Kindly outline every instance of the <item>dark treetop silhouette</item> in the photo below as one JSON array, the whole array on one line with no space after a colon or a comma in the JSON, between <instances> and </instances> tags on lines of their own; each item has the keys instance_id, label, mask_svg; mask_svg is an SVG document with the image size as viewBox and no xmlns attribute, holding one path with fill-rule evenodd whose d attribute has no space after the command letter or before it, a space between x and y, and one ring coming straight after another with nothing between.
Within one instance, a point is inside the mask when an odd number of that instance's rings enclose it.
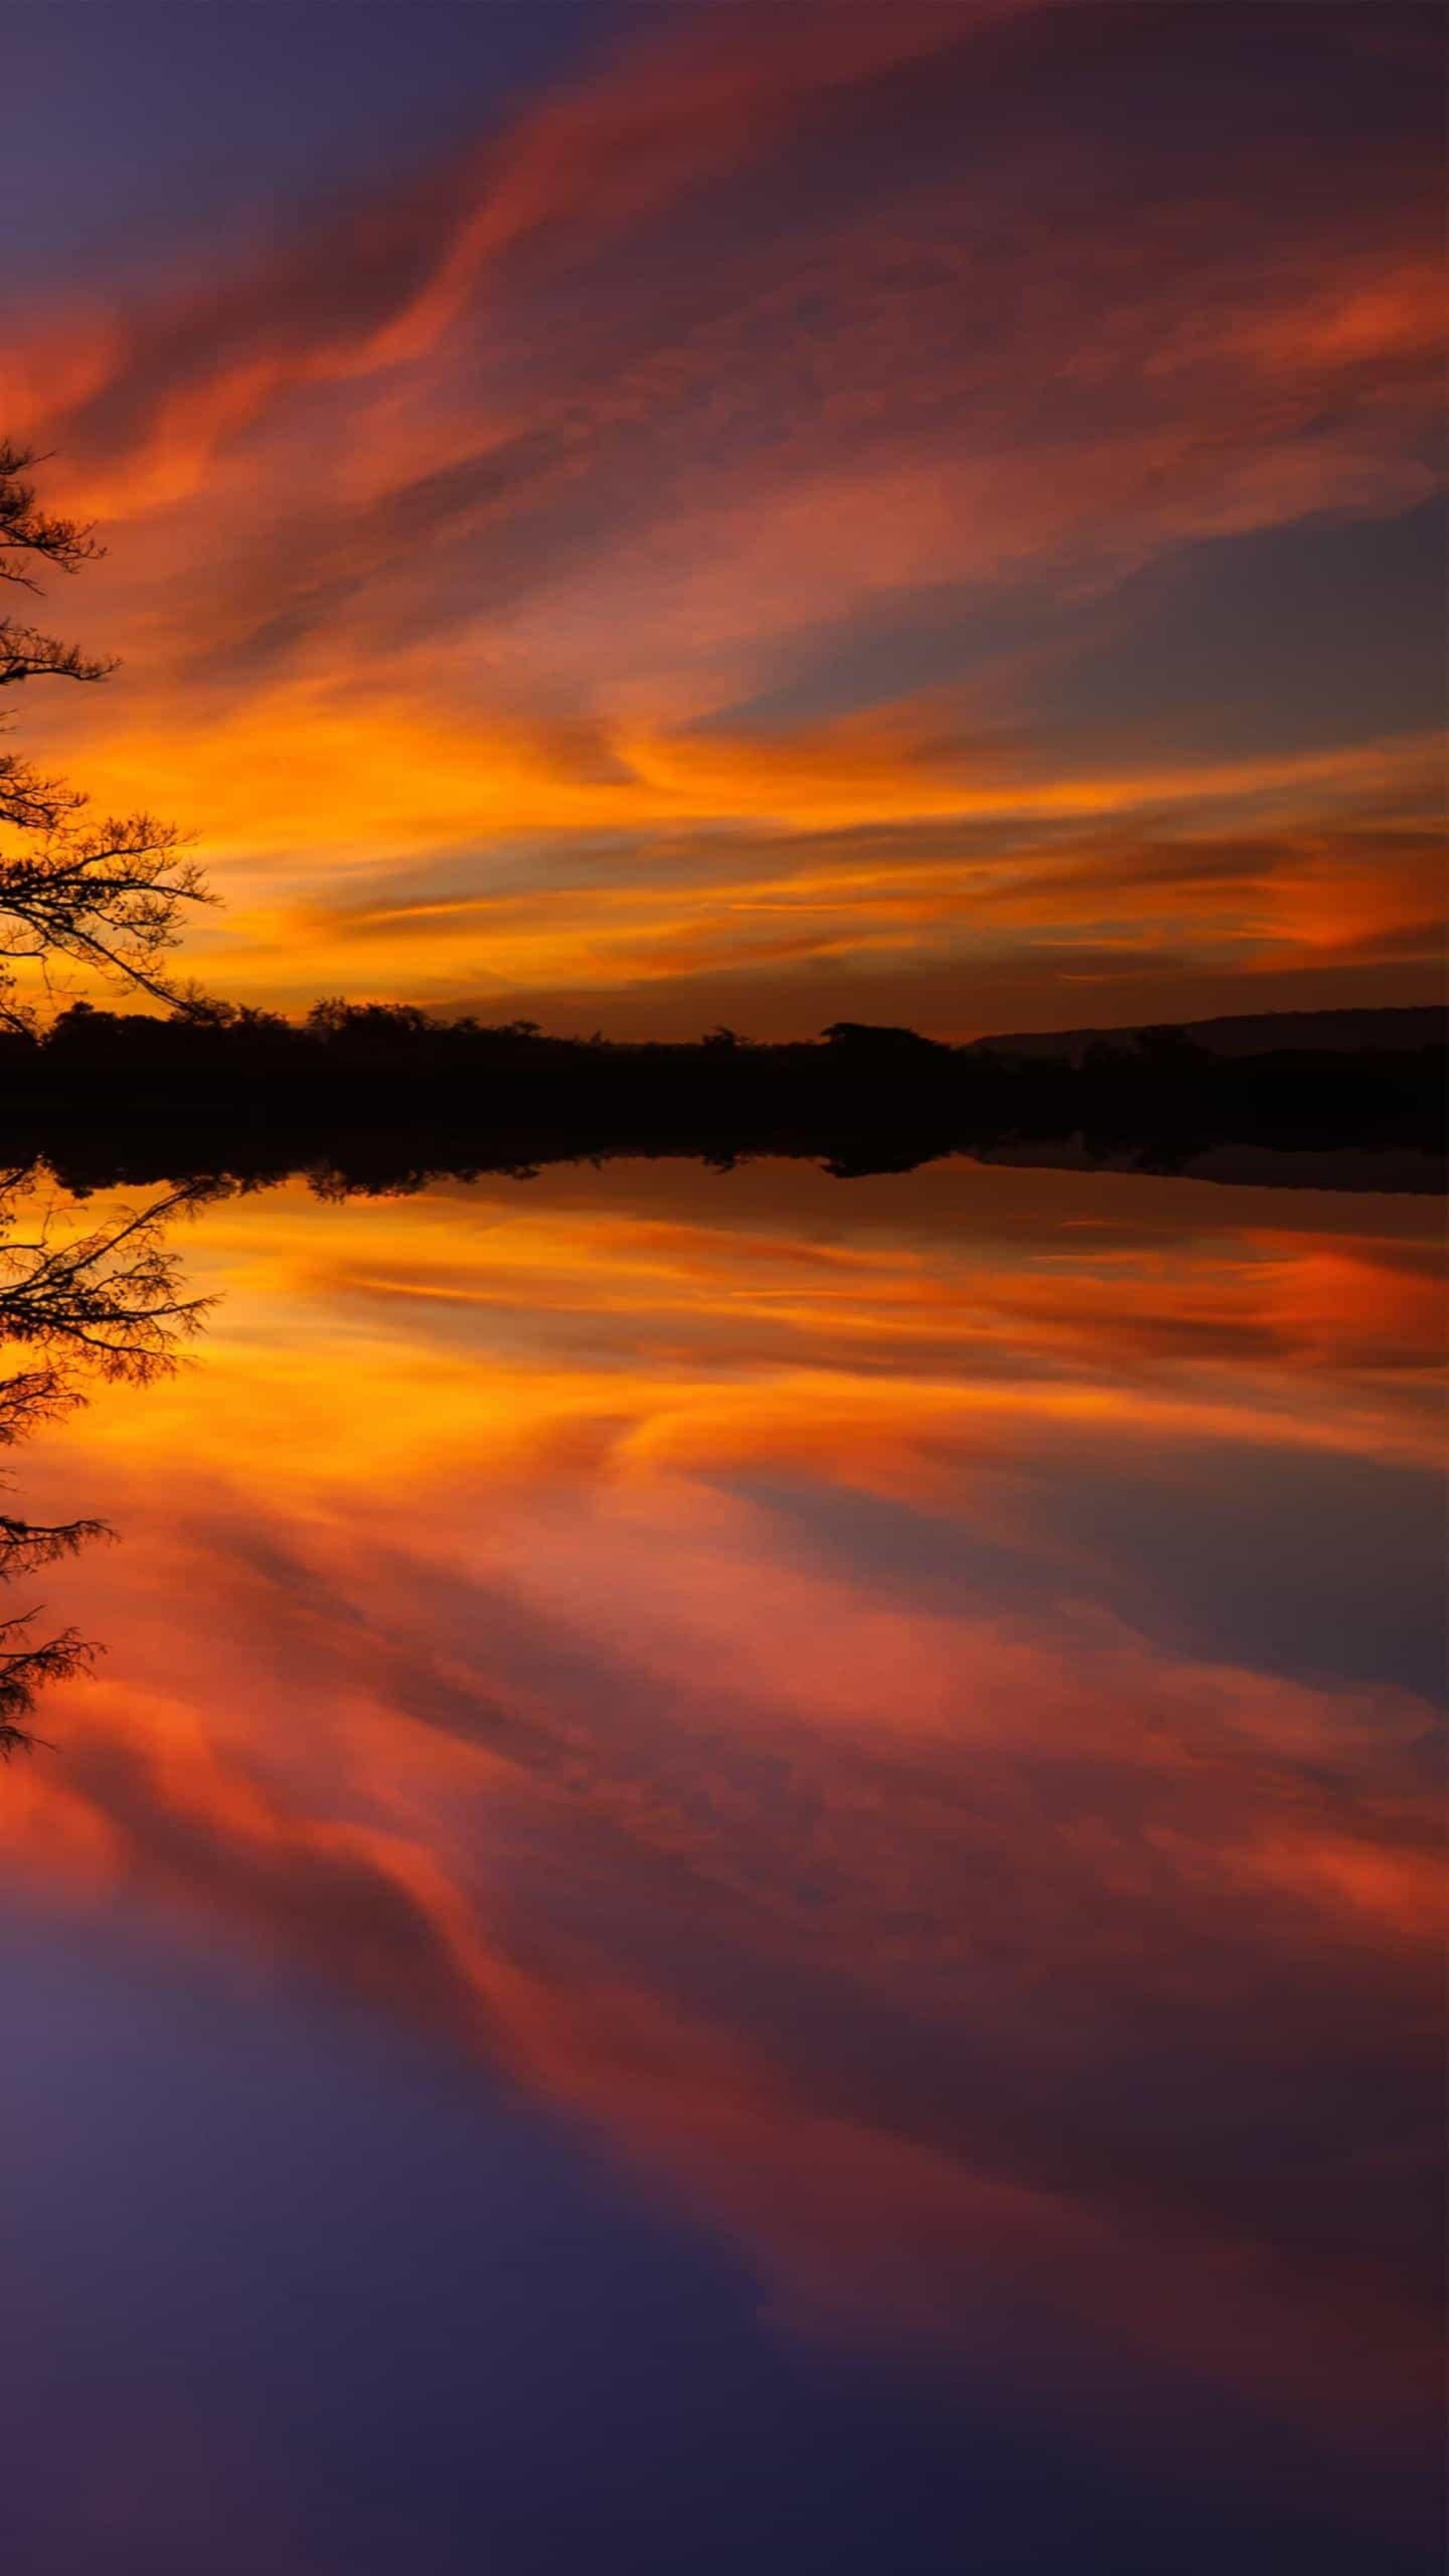
<instances>
[{"instance_id":1,"label":"dark treetop silhouette","mask_svg":"<svg viewBox=\"0 0 1449 2576\"><path fill-rule=\"evenodd\" d=\"M12 751L0 752L0 1024L24 1028L32 1018L21 977L27 967L50 992L62 959L174 1005L186 998L166 971L166 954L177 944L185 905L209 900L199 869L181 854L178 830L145 812L90 820L85 796ZM0 581L25 592L38 591L42 569L71 575L102 552L89 526L44 512L26 475L34 459L28 451L0 439ZM94 685L115 667L14 618L0 618L0 688L14 688L43 677Z\"/></svg>"}]
</instances>

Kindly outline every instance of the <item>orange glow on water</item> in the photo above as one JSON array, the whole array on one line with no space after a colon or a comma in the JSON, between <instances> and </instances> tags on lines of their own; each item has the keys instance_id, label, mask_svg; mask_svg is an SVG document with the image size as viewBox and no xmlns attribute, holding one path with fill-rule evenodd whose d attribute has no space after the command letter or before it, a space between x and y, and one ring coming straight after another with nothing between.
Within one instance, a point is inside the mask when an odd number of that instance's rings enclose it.
<instances>
[{"instance_id":1,"label":"orange glow on water","mask_svg":"<svg viewBox=\"0 0 1449 2576\"><path fill-rule=\"evenodd\" d=\"M1372 1201L1354 1232L1320 1200L1076 1176L949 1171L852 1186L773 1166L723 1179L623 1169L324 1209L299 1188L210 1209L186 1243L196 1286L225 1291L198 1363L142 1398L106 1393L35 1462L36 1493L106 1509L124 1542L69 1579L109 1649L101 1680L66 1695L60 1745L7 1782L2 1828L12 1868L76 1904L141 1903L272 1976L301 1964L541 2088L746 2242L802 2321L841 2311L936 2335L965 2303L1024 2290L1090 2315L1109 2294L1126 2343L1180 2345L1311 2409L1328 2318L1416 2350L1411 2297L1374 2274L1282 2277L1266 2206L1206 2219L1189 2136L1174 2141L1150 2194L1063 2143L1084 2074L1048 2076L1061 2010L1101 2052L1196 2030L1232 2074L1269 1992L1317 2016L1339 1980L1391 2027L1433 1970L1435 1864L1419 1766L1425 1706L1403 1685L1287 1673L1233 1652L1230 1596L1217 1649L1172 1640L1068 1503L1076 1493L1140 1493L1148 1517L1217 1473L1282 1478L1304 1514L1324 1470L1419 1476L1432 1467L1438 1322L1413 1209ZM980 2093L913 2102L937 2051L977 2048L1006 2013L1057 2105L1044 2124L1017 2107L988 2046ZM921 2068L878 2093L863 2032L907 2008L924 2017ZM928 1564L947 1540L960 1580L917 1581L877 1514L903 1513ZM788 1992L814 2036L782 2052L777 2011Z\"/></svg>"}]
</instances>

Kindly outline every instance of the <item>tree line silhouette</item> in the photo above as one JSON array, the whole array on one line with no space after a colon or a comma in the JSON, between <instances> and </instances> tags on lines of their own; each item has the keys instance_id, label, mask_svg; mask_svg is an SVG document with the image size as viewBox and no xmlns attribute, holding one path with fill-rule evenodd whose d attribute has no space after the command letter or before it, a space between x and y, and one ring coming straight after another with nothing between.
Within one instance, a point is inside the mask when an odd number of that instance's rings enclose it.
<instances>
[{"instance_id":1,"label":"tree line silhouette","mask_svg":"<svg viewBox=\"0 0 1449 2576\"><path fill-rule=\"evenodd\" d=\"M722 1029L693 1044L549 1037L531 1023L439 1019L416 1007L323 1001L300 1023L262 1011L194 1000L166 1017L71 1006L44 1029L0 1030L0 1151L20 1162L38 1154L82 1182L227 1172L252 1178L330 1162L342 1170L495 1170L625 1152L690 1153L718 1162L766 1152L806 1154L842 1172L900 1167L1020 1140L1076 1139L1090 1157L1173 1170L1220 1143L1267 1145L1284 1153L1333 1146L1441 1152L1444 1047L1423 1042L1425 1013L1406 1013L1402 1048L1273 1048L1227 1057L1168 1027L1090 1043L1077 1060L947 1044L901 1029L838 1022L814 1042L754 1043Z\"/></svg>"}]
</instances>

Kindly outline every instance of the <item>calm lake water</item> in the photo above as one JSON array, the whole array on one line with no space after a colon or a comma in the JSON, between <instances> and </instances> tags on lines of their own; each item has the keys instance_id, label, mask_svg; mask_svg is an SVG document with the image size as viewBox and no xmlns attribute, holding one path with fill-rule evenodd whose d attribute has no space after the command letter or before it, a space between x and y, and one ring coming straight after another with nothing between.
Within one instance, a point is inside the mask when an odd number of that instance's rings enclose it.
<instances>
[{"instance_id":1,"label":"calm lake water","mask_svg":"<svg viewBox=\"0 0 1449 2576\"><path fill-rule=\"evenodd\" d=\"M191 1286L218 1299L179 1372L151 1388L106 1386L12 1462L30 1516L102 1515L118 1534L24 1588L107 1650L36 1712L45 1747L2 1773L6 2555L17 2576L698 2576L698 2571L1383 2576L1433 2567L1437 1988L1433 1734L1440 1676L1437 1210L1429 1200L950 1164L849 1182L797 1165L622 1164L329 1204L300 1183L211 1205L173 1233Z\"/></svg>"}]
</instances>

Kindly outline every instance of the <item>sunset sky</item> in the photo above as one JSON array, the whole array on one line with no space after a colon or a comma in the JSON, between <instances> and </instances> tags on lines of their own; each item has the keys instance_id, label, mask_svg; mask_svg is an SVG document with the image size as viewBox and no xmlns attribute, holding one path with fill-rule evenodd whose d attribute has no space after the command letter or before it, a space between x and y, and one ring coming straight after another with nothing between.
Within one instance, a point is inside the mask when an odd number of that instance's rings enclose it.
<instances>
[{"instance_id":1,"label":"sunset sky","mask_svg":"<svg viewBox=\"0 0 1449 2576\"><path fill-rule=\"evenodd\" d=\"M1435 997L1438 810L1440 16L1421 5L1036 5L1036 0L684 0L684 5L141 5L115 11L58 0L7 28L5 427L50 452L45 498L102 520L108 559L45 605L55 627L125 661L105 691L27 691L25 747L119 809L145 804L191 831L225 906L192 933L183 965L211 989L293 1011L336 990L621 1034L808 1034L845 1012L945 1033Z\"/></svg>"}]
</instances>

